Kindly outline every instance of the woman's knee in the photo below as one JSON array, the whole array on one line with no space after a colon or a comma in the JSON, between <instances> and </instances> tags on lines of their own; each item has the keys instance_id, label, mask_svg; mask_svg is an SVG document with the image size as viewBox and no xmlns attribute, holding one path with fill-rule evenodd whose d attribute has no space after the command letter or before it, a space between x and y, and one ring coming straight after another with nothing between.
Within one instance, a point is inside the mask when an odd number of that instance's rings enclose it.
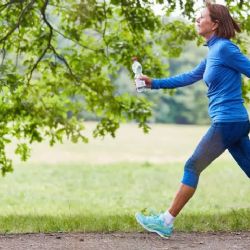
<instances>
[{"instance_id":1,"label":"woman's knee","mask_svg":"<svg viewBox=\"0 0 250 250\"><path fill-rule=\"evenodd\" d=\"M184 173L182 181L182 183L188 186L195 188L197 187L200 173L198 172L196 167L195 160L192 158L190 158L186 163L184 169Z\"/></svg>"}]
</instances>

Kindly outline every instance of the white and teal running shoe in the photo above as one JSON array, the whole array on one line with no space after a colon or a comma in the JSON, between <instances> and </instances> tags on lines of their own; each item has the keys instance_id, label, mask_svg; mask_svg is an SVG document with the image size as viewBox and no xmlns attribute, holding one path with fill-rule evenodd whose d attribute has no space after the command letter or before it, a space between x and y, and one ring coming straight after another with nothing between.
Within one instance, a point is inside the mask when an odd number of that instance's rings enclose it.
<instances>
[{"instance_id":1,"label":"white and teal running shoe","mask_svg":"<svg viewBox=\"0 0 250 250\"><path fill-rule=\"evenodd\" d=\"M172 226L165 225L163 217L163 214L149 215L145 215L141 213L136 213L135 217L136 217L137 222L145 229L148 231L157 233L159 235L164 238L169 238L171 235L173 231L173 226L171 225Z\"/></svg>"}]
</instances>

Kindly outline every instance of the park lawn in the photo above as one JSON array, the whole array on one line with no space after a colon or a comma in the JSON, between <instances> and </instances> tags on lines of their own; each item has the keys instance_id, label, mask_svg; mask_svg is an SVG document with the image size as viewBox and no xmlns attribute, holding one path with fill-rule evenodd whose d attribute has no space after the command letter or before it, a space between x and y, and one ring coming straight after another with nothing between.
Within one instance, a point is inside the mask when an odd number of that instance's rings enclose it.
<instances>
[{"instance_id":1,"label":"park lawn","mask_svg":"<svg viewBox=\"0 0 250 250\"><path fill-rule=\"evenodd\" d=\"M103 232L122 231L129 232L142 230L137 224L134 218L135 212L148 208L158 211L162 211L167 207L179 185L182 174L182 163L153 164L148 162L140 163L129 163L123 162L103 165L71 163L49 165L29 164L18 164L14 172L1 179L0 186L0 233L38 232L84 232L99 231ZM175 231L205 231L250 230L250 189L249 180L234 162L227 161L217 161L202 173L198 191L176 220Z\"/></svg>"}]
</instances>

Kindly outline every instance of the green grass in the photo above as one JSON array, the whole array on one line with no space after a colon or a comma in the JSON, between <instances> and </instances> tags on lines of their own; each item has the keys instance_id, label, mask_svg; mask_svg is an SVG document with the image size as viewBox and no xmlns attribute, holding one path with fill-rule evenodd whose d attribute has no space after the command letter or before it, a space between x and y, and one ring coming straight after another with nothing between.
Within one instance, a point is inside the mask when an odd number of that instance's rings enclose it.
<instances>
[{"instance_id":1,"label":"green grass","mask_svg":"<svg viewBox=\"0 0 250 250\"><path fill-rule=\"evenodd\" d=\"M36 165L22 164L17 167L14 172L1 179L0 186L0 232L4 233L72 231L140 231L141 229L134 220L134 213L145 208L150 208L160 211L165 209L169 204L179 184L182 174L182 164L168 163L158 165L147 163L120 163L104 165L75 164L43 165ZM249 180L235 164L226 162L217 162L208 168L202 175L197 192L176 221L176 230L187 231L242 230L250 230L250 195Z\"/></svg>"}]
</instances>

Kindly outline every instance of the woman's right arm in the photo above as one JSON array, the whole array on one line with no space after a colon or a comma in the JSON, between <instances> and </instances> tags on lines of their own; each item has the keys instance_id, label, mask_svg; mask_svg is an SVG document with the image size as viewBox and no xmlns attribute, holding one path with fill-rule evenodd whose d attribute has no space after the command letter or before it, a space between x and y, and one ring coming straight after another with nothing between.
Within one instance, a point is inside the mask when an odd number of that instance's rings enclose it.
<instances>
[{"instance_id":1,"label":"woman's right arm","mask_svg":"<svg viewBox=\"0 0 250 250\"><path fill-rule=\"evenodd\" d=\"M205 70L206 64L206 59L204 59L199 65L195 67L192 71L171 77L167 78L159 79L151 79L146 76L141 77L142 80L144 80L148 88L155 89L165 88L170 89L181 87L188 85L189 85L202 79Z\"/></svg>"}]
</instances>

